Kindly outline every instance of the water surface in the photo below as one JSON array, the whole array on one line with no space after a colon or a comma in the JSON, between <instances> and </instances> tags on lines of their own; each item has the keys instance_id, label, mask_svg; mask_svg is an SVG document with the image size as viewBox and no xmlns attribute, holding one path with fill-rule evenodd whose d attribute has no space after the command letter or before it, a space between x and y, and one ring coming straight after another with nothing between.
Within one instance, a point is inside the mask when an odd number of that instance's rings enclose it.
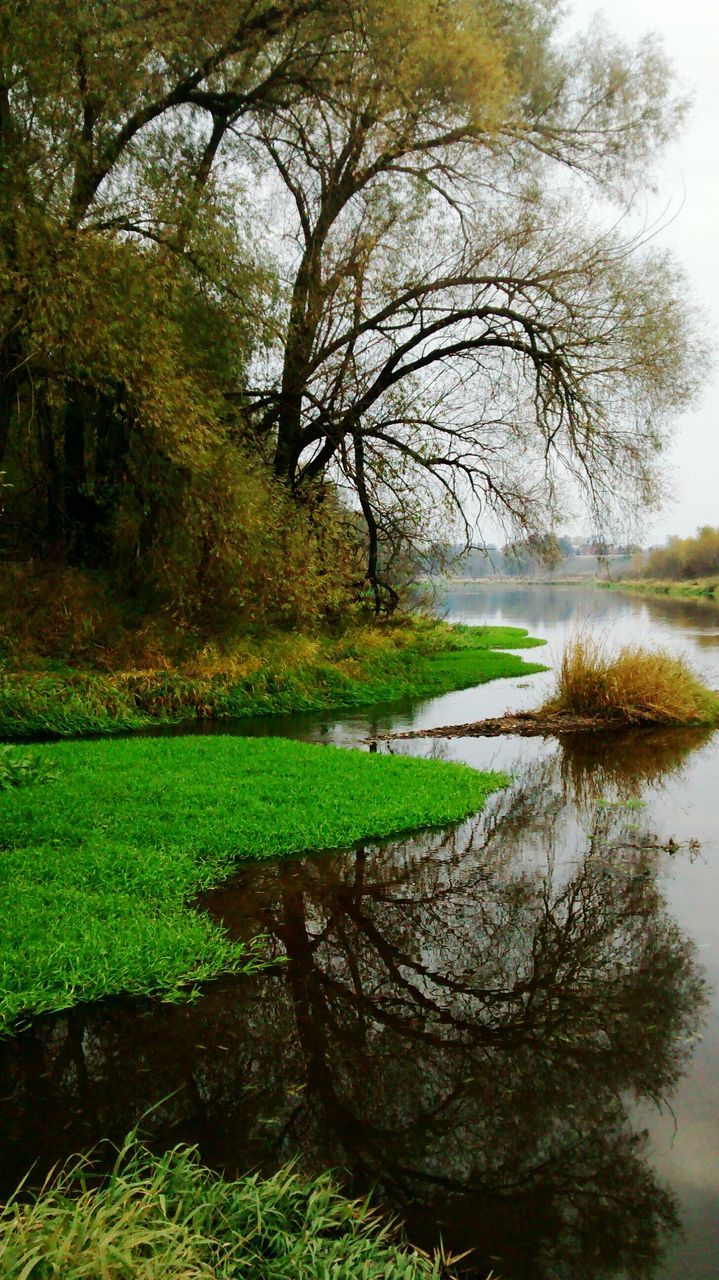
<instances>
[{"instance_id":1,"label":"water surface","mask_svg":"<svg viewBox=\"0 0 719 1280\"><path fill-rule=\"evenodd\" d=\"M255 978L218 980L190 1006L116 999L43 1019L0 1049L0 1177L8 1187L36 1160L36 1177L56 1159L106 1136L118 1139L141 1118L153 1143L198 1142L205 1160L233 1174L255 1167L267 1171L296 1156L309 1171L334 1166L358 1194L373 1188L418 1243L471 1251L463 1266L470 1277L495 1271L518 1280L649 1276L664 1280L708 1280L719 1275L719 1051L717 922L719 734L663 730L546 742L540 739L417 740L378 746L511 769L514 784L492 800L485 814L442 832L239 870L238 876L202 902L240 939L264 931L282 968ZM719 687L719 608L681 601L624 597L591 589L486 587L447 596L448 616L478 623L520 625L548 638L551 662L578 621L613 638L649 641L686 653L714 687ZM551 676L509 680L378 713L279 717L218 727L235 731L287 733L317 741L360 743L387 730L462 722L541 702Z\"/></svg>"}]
</instances>

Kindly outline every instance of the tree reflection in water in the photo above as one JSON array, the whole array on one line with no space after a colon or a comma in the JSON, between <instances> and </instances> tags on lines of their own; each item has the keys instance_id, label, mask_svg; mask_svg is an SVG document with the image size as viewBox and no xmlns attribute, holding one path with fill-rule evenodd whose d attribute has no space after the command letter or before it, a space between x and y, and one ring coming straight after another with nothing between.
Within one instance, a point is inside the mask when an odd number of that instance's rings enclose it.
<instances>
[{"instance_id":1,"label":"tree reflection in water","mask_svg":"<svg viewBox=\"0 0 719 1280\"><path fill-rule=\"evenodd\" d=\"M576 755L569 764L555 756L535 769L483 819L413 841L252 868L212 896L213 907L239 935L265 930L275 953L288 957L279 973L213 984L196 1004L182 1007L116 1002L43 1021L2 1049L6 1178L22 1173L35 1153L44 1163L103 1135L118 1137L152 1105L165 1099L144 1123L154 1142L199 1141L205 1159L234 1173L255 1165L267 1170L298 1154L309 1169L340 1167L356 1192L375 1186L380 1199L406 1220L411 1238L429 1247L440 1234L452 1251L470 1250L469 1273L483 1276L491 1268L515 1278L651 1276L677 1223L673 1199L657 1183L629 1113L635 1097L661 1100L677 1082L701 1014L705 990L691 947L665 909L656 873L662 854L652 833L638 828L636 813L592 802L585 787L580 807L566 801L567 778L579 768Z\"/></svg>"}]
</instances>

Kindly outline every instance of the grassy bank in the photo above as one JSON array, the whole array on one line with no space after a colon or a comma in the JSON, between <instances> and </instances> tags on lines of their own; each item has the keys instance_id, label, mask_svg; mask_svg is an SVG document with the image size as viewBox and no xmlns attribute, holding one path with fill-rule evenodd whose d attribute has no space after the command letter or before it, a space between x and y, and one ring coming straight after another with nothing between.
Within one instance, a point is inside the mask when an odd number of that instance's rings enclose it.
<instances>
[{"instance_id":1,"label":"grassy bank","mask_svg":"<svg viewBox=\"0 0 719 1280\"><path fill-rule=\"evenodd\" d=\"M719 579L715 576L710 578L688 581L649 579L627 579L614 582L601 581L595 584L609 589L641 594L651 594L688 599L711 600L719 603Z\"/></svg>"},{"instance_id":2,"label":"grassy bank","mask_svg":"<svg viewBox=\"0 0 719 1280\"><path fill-rule=\"evenodd\" d=\"M201 1165L194 1149L179 1147L161 1157L152 1157L138 1145L129 1144L116 1161L111 1177L97 1183L90 1177L87 1160L68 1167L37 1196L0 1208L0 1271L7 1277L35 1277L39 1280L211 1280L321 1280L440 1280L441 1265L398 1241L366 1203L347 1200L327 1175L310 1181L289 1168L265 1180L254 1175L230 1182Z\"/></svg>"},{"instance_id":3,"label":"grassy bank","mask_svg":"<svg viewBox=\"0 0 719 1280\"><path fill-rule=\"evenodd\" d=\"M0 672L0 738L13 739L112 732L197 718L216 718L352 707L434 695L471 686L500 677L522 676L545 669L505 650L543 644L518 628L471 628L416 618L401 624L351 629L338 637L274 633L236 643L228 652L211 647L180 665L128 671L110 671L49 667L47 663L18 669L7 662Z\"/></svg>"},{"instance_id":4,"label":"grassy bank","mask_svg":"<svg viewBox=\"0 0 719 1280\"><path fill-rule=\"evenodd\" d=\"M121 992L179 994L185 986L225 971L243 971L258 964L258 949L232 943L218 925L188 905L196 893L228 876L239 859L271 857L346 845L362 838L384 837L422 826L449 823L481 808L488 793L506 780L459 765L314 746L272 738L190 737L48 744L32 750L5 748L0 795L0 1029L10 1030L18 1018Z\"/></svg>"}]
</instances>

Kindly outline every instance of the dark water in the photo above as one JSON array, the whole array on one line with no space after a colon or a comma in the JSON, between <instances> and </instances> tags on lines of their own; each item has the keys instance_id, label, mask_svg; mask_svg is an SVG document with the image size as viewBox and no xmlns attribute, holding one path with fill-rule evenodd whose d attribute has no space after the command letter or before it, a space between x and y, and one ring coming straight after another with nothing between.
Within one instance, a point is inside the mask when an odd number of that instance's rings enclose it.
<instances>
[{"instance_id":1,"label":"dark water","mask_svg":"<svg viewBox=\"0 0 719 1280\"><path fill-rule=\"evenodd\" d=\"M141 1117L154 1143L198 1142L205 1160L232 1173L255 1167L268 1171L296 1155L310 1171L335 1166L357 1193L372 1187L418 1243L472 1251L464 1264L469 1275L484 1276L490 1268L517 1280L652 1276L666 1280L705 1280L719 1275L719 1021L717 1017L719 849L719 733L650 731L589 740L431 740L396 743L393 747L511 769L515 780L480 817L443 832L286 862L247 867L203 903L239 938L265 931L272 953L287 959L276 973L210 983L197 1003L181 1006L118 999L42 1020L0 1049L0 1178L7 1188L36 1160L36 1176L57 1158L106 1136L118 1139ZM451 616L524 625L551 640L550 659L577 618L615 638L638 638L685 651L719 688L719 609L559 588L486 589L449 597ZM392 726L452 723L539 701L548 676L502 682L379 715L289 717L251 727L346 743Z\"/></svg>"}]
</instances>

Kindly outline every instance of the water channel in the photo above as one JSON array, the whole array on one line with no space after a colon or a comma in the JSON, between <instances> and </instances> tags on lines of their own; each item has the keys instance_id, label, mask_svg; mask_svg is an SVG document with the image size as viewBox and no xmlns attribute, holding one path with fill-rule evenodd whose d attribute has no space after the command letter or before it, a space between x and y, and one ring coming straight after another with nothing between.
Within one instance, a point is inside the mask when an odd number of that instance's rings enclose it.
<instances>
[{"instance_id":1,"label":"water channel","mask_svg":"<svg viewBox=\"0 0 719 1280\"><path fill-rule=\"evenodd\" d=\"M509 1280L715 1279L719 1266L719 733L667 730L568 739L431 739L374 743L377 749L429 754L511 772L512 786L494 797L483 815L447 830L279 863L248 866L202 902L238 938L267 933L269 949L286 963L257 977L216 981L191 1005L117 999L39 1019L16 1039L0 1044L0 1190L9 1190L34 1162L37 1178L55 1161L104 1137L120 1140L140 1119L151 1143L197 1142L205 1161L232 1174L255 1168L268 1172L294 1157L310 1172L335 1167L353 1192L374 1191L420 1245L469 1252L462 1265L467 1277L485 1277L490 1269ZM452 591L443 602L448 617L474 623L521 625L548 639L548 663L580 623L614 640L640 640L685 653L713 688L719 688L719 608L712 604L632 597L589 588L484 586ZM464 722L541 702L552 676L543 674L368 713L307 715L207 726L205 731L271 733L364 747L387 731Z\"/></svg>"}]
</instances>

